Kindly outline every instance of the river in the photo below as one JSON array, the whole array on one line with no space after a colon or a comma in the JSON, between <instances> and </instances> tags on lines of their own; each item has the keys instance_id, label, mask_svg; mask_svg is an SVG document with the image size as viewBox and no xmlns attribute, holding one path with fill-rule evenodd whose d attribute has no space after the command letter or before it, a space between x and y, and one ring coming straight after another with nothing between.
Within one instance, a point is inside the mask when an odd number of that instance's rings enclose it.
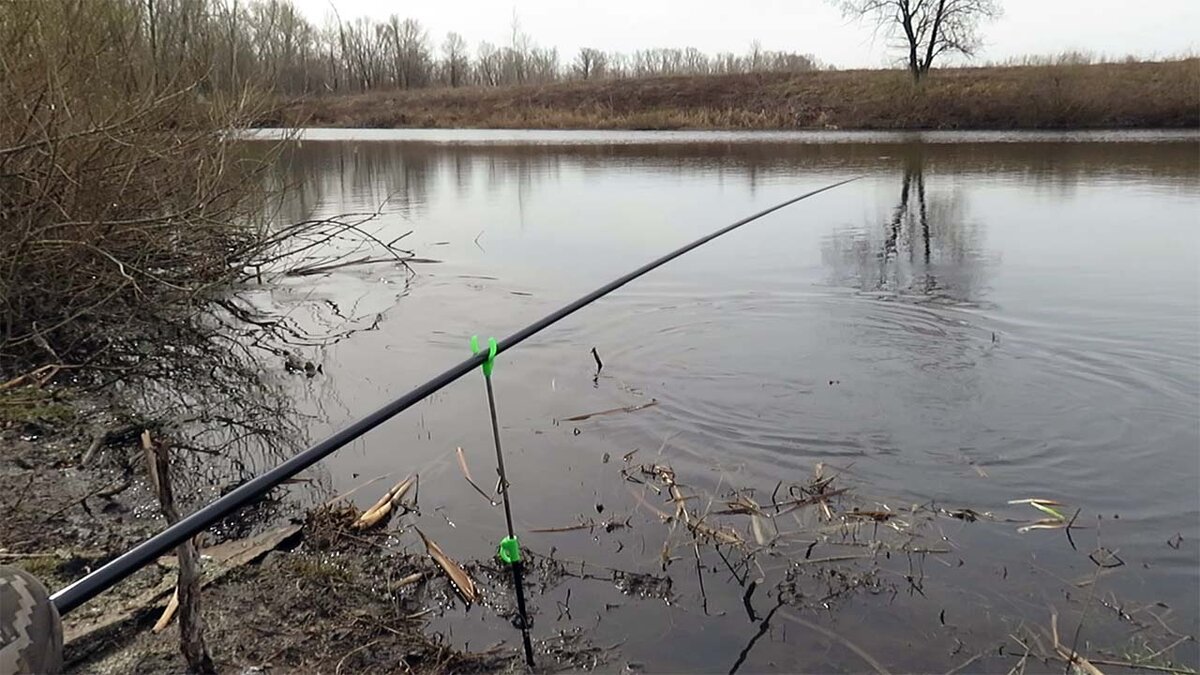
<instances>
[{"instance_id":1,"label":"river","mask_svg":"<svg viewBox=\"0 0 1200 675\"><path fill-rule=\"evenodd\" d=\"M608 585L575 580L533 593L536 638L577 629L598 646L619 645L610 668L718 671L860 671L868 667L851 643L892 671L946 671L980 654L968 670L1008 671L1022 651L1007 636L1023 629L1046 630L1053 607L1069 635L1083 618L1079 651L1125 660L1149 653L1137 627L1158 617L1181 635L1197 635L1200 580L1200 136L1190 133L989 134L719 133L309 130L282 154L279 171L292 186L282 216L308 218L380 210L371 226L384 241L409 232L402 245L438 263L357 266L287 281L276 290L277 301L310 308L312 326L337 325L325 308L376 326L314 353L324 372L296 383L297 404L311 414L314 439L347 423L465 357L471 334L502 337L588 290L709 231L802 192L858 175L861 179L772 214L620 290L500 358L494 380L518 532L529 549L601 566L661 574L665 525L634 498L620 468L665 463L702 501L747 487L765 504L778 483L808 482L819 464L879 510L967 508L996 517L972 522L942 516L930 526L943 553L921 556L920 584L902 573L853 593L761 622L776 600L768 590L755 597L757 616L743 608L743 589L715 556L705 555L703 598L690 548L678 543L670 598L631 598ZM463 480L453 450L461 446L479 483L492 487L494 459L482 378L466 378L333 456L324 465L337 491L384 473L421 471L419 526L458 559L486 559L503 533L503 517ZM456 645L482 649L499 640L518 645L513 628L487 611L447 609L433 623ZM1051 498L1077 525L1069 542L1062 529L1016 531L1044 514L1010 499ZM615 514L628 528L533 533ZM568 423L570 415L652 403L644 409ZM1200 659L1193 640L1167 654L1194 667ZM387 488L385 480L355 495L365 507ZM840 638L809 630L787 615L819 624ZM397 545L421 551L417 537L405 534Z\"/></svg>"}]
</instances>

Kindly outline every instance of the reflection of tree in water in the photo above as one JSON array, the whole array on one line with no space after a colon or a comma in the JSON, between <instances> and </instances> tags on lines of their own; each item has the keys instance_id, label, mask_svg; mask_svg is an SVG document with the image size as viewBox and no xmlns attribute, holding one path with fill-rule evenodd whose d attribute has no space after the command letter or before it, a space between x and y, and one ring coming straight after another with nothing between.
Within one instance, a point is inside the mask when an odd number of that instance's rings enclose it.
<instances>
[{"instance_id":1,"label":"reflection of tree in water","mask_svg":"<svg viewBox=\"0 0 1200 675\"><path fill-rule=\"evenodd\" d=\"M859 290L925 301L968 303L979 300L984 268L981 256L981 234L977 225L967 220L966 205L960 193L934 193L927 189L923 154L919 148L905 156L898 201L884 219L883 227L847 228L836 232L825 242L823 258L834 269L835 283L854 286Z\"/></svg>"},{"instance_id":2,"label":"reflection of tree in water","mask_svg":"<svg viewBox=\"0 0 1200 675\"><path fill-rule=\"evenodd\" d=\"M275 188L284 188L277 218L283 224L312 218L319 211L339 212L346 210L371 211L377 208L407 216L418 215L427 204L431 181L436 175L437 158L424 150L412 151L402 144L360 143L299 143L285 148L278 163L278 172L273 178Z\"/></svg>"}]
</instances>

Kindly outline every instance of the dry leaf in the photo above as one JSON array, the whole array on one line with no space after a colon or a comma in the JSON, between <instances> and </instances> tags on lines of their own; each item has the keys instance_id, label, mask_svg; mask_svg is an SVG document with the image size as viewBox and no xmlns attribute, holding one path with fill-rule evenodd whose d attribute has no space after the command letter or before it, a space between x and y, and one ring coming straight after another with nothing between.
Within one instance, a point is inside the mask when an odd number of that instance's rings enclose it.
<instances>
[{"instance_id":1,"label":"dry leaf","mask_svg":"<svg viewBox=\"0 0 1200 675\"><path fill-rule=\"evenodd\" d=\"M439 546L425 535L421 530L416 529L422 539L430 556L449 577L460 596L468 605L474 604L478 597L476 587L473 581L463 568L443 552Z\"/></svg>"}]
</instances>

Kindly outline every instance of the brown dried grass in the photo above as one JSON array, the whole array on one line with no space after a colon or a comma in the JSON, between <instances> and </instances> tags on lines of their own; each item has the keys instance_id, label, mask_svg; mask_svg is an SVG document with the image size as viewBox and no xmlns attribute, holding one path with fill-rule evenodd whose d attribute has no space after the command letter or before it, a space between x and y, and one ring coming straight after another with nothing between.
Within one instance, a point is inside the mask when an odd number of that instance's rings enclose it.
<instances>
[{"instance_id":1,"label":"brown dried grass","mask_svg":"<svg viewBox=\"0 0 1200 675\"><path fill-rule=\"evenodd\" d=\"M1200 59L1190 58L1173 61L942 69L934 72L920 85L914 85L904 72L893 70L822 71L586 81L498 88L436 89L317 97L295 102L282 113L263 120L272 124L377 128L746 129L1016 129L1200 127L1200 106L1196 106L1196 92L1200 90Z\"/></svg>"}]
</instances>

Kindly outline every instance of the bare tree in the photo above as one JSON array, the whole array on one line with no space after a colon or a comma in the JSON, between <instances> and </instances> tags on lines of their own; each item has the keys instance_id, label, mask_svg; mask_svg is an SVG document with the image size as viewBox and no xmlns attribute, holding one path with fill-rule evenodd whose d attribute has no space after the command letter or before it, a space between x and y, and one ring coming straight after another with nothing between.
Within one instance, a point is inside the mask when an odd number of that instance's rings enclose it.
<instances>
[{"instance_id":1,"label":"bare tree","mask_svg":"<svg viewBox=\"0 0 1200 675\"><path fill-rule=\"evenodd\" d=\"M419 21L394 14L384 20L343 18L332 5L323 23L310 22L291 0L0 0L0 12L15 12L18 6L31 8L53 2L78 7L89 3L128 20L129 57L118 70L129 93L146 86L170 88L168 77L193 83L198 93L205 95L251 90L289 96L328 92L346 92L475 84L493 86L554 82L570 78L585 79L799 71L818 67L812 55L766 50L755 40L748 53L709 55L693 47L656 47L625 54L586 48L564 62L556 48L539 45L523 28L515 12L505 44L471 44L454 32L435 48ZM951 13L964 0L946 0ZM937 2L933 0L906 0L910 2Z\"/></svg>"},{"instance_id":2,"label":"bare tree","mask_svg":"<svg viewBox=\"0 0 1200 675\"><path fill-rule=\"evenodd\" d=\"M907 67L915 82L920 81L929 71L935 59L945 53L958 53L969 57L975 54L981 43L978 28L981 21L998 17L1002 11L997 0L836 0L846 16L869 19L890 36L899 36L907 52Z\"/></svg>"},{"instance_id":3,"label":"bare tree","mask_svg":"<svg viewBox=\"0 0 1200 675\"><path fill-rule=\"evenodd\" d=\"M751 43L750 50L747 56L747 62L746 67L749 72L758 72L763 70L764 62L764 56L762 46L760 41L756 39Z\"/></svg>"},{"instance_id":4,"label":"bare tree","mask_svg":"<svg viewBox=\"0 0 1200 675\"><path fill-rule=\"evenodd\" d=\"M502 77L505 84L522 83L528 78L528 63L532 46L532 40L530 36L522 31L519 19L514 7L511 25L510 46L502 52Z\"/></svg>"},{"instance_id":5,"label":"bare tree","mask_svg":"<svg viewBox=\"0 0 1200 675\"><path fill-rule=\"evenodd\" d=\"M545 48L533 47L528 54L526 68L526 81L541 82L552 82L559 78L560 72L559 58L557 48Z\"/></svg>"},{"instance_id":6,"label":"bare tree","mask_svg":"<svg viewBox=\"0 0 1200 675\"><path fill-rule=\"evenodd\" d=\"M480 84L491 86L499 85L501 80L502 53L493 45L487 41L483 41L478 45L476 70Z\"/></svg>"},{"instance_id":7,"label":"bare tree","mask_svg":"<svg viewBox=\"0 0 1200 675\"><path fill-rule=\"evenodd\" d=\"M457 33L449 32L442 47L443 57L443 72L446 84L452 87L461 86L465 82L469 65L469 59L467 51L467 44L463 37Z\"/></svg>"},{"instance_id":8,"label":"bare tree","mask_svg":"<svg viewBox=\"0 0 1200 675\"><path fill-rule=\"evenodd\" d=\"M597 49L584 47L580 49L573 66L575 74L581 79L592 79L604 76L605 67L607 60L607 55L603 52Z\"/></svg>"},{"instance_id":9,"label":"bare tree","mask_svg":"<svg viewBox=\"0 0 1200 675\"><path fill-rule=\"evenodd\" d=\"M398 15L392 14L389 18L383 33L391 55L394 84L399 88L408 89L424 86L429 80L431 59L427 36L423 28L417 20L409 18L401 20Z\"/></svg>"}]
</instances>

